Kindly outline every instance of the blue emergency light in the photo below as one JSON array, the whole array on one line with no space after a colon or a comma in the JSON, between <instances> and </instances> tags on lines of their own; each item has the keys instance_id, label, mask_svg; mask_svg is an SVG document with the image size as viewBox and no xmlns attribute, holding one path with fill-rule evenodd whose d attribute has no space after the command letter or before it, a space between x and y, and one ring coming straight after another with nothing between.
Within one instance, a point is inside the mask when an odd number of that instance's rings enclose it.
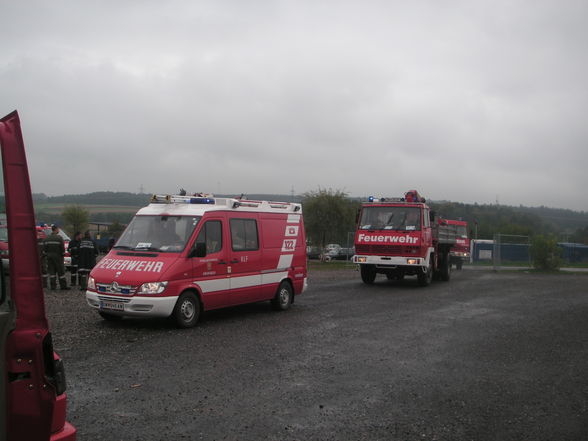
<instances>
[{"instance_id":1,"label":"blue emergency light","mask_svg":"<svg viewBox=\"0 0 588 441\"><path fill-rule=\"evenodd\" d=\"M190 204L215 204L215 200L211 198L201 197L197 198L190 198Z\"/></svg>"},{"instance_id":2,"label":"blue emergency light","mask_svg":"<svg viewBox=\"0 0 588 441\"><path fill-rule=\"evenodd\" d=\"M369 202L374 202L374 198L373 196L369 196L368 199Z\"/></svg>"}]
</instances>

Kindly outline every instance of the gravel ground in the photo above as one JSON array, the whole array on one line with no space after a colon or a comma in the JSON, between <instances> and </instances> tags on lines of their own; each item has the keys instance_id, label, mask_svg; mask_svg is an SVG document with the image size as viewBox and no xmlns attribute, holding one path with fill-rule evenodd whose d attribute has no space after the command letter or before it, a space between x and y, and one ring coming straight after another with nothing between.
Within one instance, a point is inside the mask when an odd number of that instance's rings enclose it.
<instances>
[{"instance_id":1,"label":"gravel ground","mask_svg":"<svg viewBox=\"0 0 588 441\"><path fill-rule=\"evenodd\" d=\"M273 312L266 302L206 313L197 328L181 331L165 320L127 320L108 324L86 305L81 291L48 291L47 307L57 350L65 361L68 381L69 419L78 429L80 440L480 440L588 440L588 277L584 275L546 275L517 272L467 271L454 272L450 283L438 282L421 289L412 278L392 283L380 277L374 286L362 285L355 270L312 271L309 288L287 312Z\"/></svg>"}]
</instances>

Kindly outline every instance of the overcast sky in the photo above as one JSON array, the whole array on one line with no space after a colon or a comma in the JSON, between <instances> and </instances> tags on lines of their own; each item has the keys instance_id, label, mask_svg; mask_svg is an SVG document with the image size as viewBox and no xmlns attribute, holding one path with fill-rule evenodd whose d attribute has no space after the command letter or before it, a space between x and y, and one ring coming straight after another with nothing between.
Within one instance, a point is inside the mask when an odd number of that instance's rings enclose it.
<instances>
[{"instance_id":1,"label":"overcast sky","mask_svg":"<svg viewBox=\"0 0 588 441\"><path fill-rule=\"evenodd\" d=\"M325 188L340 189L353 196L371 195L396 196L413 187L429 199L514 205L545 206L588 210L588 109L588 2L584 0L491 0L329 1L311 0L61 1L0 1L0 115L19 110L27 151L33 191L56 195L107 190L167 193L183 189L216 193L299 193Z\"/></svg>"}]
</instances>

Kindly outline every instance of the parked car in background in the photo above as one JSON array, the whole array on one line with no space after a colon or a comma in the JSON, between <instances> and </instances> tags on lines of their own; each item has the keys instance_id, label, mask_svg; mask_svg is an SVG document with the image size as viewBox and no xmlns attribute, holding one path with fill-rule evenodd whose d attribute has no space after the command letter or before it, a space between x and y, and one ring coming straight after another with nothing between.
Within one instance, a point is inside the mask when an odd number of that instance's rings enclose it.
<instances>
[{"instance_id":1,"label":"parked car in background","mask_svg":"<svg viewBox=\"0 0 588 441\"><path fill-rule=\"evenodd\" d=\"M330 244L326 245L321 255L321 260L325 261L329 261L335 259L338 255L341 248L342 247L338 244Z\"/></svg>"},{"instance_id":2,"label":"parked car in background","mask_svg":"<svg viewBox=\"0 0 588 441\"><path fill-rule=\"evenodd\" d=\"M320 247L314 246L307 246L306 253L307 251L307 258L310 259L319 259L321 254Z\"/></svg>"},{"instance_id":3,"label":"parked car in background","mask_svg":"<svg viewBox=\"0 0 588 441\"><path fill-rule=\"evenodd\" d=\"M355 253L355 248L353 247L349 247L351 248L341 248L338 253L336 257L337 260L351 260L351 259Z\"/></svg>"}]
</instances>

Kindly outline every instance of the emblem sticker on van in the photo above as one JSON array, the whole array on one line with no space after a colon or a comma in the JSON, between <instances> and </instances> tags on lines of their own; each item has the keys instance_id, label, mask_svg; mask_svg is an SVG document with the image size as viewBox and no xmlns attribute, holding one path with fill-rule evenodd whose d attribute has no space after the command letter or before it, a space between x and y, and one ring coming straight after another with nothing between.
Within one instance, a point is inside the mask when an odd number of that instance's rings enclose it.
<instances>
[{"instance_id":1,"label":"emblem sticker on van","mask_svg":"<svg viewBox=\"0 0 588 441\"><path fill-rule=\"evenodd\" d=\"M299 226L288 225L286 226L285 235L287 237L294 237L298 236L298 232Z\"/></svg>"},{"instance_id":2,"label":"emblem sticker on van","mask_svg":"<svg viewBox=\"0 0 588 441\"><path fill-rule=\"evenodd\" d=\"M294 252L296 244L296 239L285 239L283 242L282 250L280 251L285 252Z\"/></svg>"}]
</instances>

